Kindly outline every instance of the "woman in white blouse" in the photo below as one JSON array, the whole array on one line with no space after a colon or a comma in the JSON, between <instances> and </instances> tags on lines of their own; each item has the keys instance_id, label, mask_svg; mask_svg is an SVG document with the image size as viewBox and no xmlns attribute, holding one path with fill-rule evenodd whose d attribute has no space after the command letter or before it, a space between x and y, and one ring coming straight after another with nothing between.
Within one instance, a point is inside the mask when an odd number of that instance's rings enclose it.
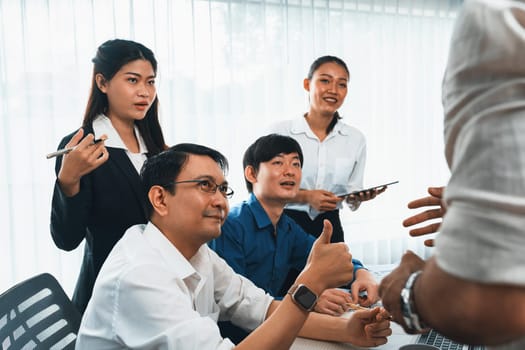
<instances>
[{"instance_id":1,"label":"woman in white blouse","mask_svg":"<svg viewBox=\"0 0 525 350\"><path fill-rule=\"evenodd\" d=\"M271 127L270 131L293 137L301 146L304 156L303 174L301 188L293 204L288 205L285 212L290 216L308 232L315 236L319 235L322 230L324 218L330 220L334 229L332 242L344 242L344 234L338 211L342 208L342 202L346 201L351 210L356 210L362 201L370 200L385 189L362 192L358 195L344 195L350 192L362 189L366 155L366 143L364 135L357 129L342 122L338 110L343 103L346 96L350 73L344 61L335 56L321 56L312 63L308 75L304 80L304 88L309 94L310 107L308 112L298 119L279 122Z\"/></svg>"}]
</instances>

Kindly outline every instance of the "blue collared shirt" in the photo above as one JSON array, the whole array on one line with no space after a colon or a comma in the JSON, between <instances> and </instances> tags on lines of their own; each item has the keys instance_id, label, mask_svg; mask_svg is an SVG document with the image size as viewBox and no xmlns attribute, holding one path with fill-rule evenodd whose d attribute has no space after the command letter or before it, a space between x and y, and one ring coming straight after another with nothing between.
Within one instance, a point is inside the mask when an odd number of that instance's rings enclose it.
<instances>
[{"instance_id":1,"label":"blue collared shirt","mask_svg":"<svg viewBox=\"0 0 525 350\"><path fill-rule=\"evenodd\" d=\"M210 247L216 251L235 271L249 279L274 297L283 297L279 293L290 269L294 268L300 271L304 268L309 253L315 239L312 235L308 234L292 219L283 213L278 222L275 230L267 214L253 193L251 193L249 199L232 207L228 216L222 228L222 235L209 243ZM358 260L353 258L354 270L354 277L356 271L364 265Z\"/></svg>"}]
</instances>

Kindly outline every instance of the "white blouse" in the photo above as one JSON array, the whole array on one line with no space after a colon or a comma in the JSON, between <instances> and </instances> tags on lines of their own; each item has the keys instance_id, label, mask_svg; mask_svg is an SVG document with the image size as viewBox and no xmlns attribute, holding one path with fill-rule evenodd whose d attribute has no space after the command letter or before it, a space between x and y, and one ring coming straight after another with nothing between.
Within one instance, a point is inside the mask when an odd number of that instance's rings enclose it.
<instances>
[{"instance_id":1,"label":"white blouse","mask_svg":"<svg viewBox=\"0 0 525 350\"><path fill-rule=\"evenodd\" d=\"M321 142L310 128L305 118L302 118L280 122L271 126L268 131L292 137L300 144L304 158L302 173L301 189L311 190L318 189L329 191L337 195L363 189L363 182L366 158L366 141L364 135L357 129L346 124L339 120L329 135ZM307 204L289 204L287 208L307 212L312 220L321 213ZM340 202L338 208L343 207Z\"/></svg>"},{"instance_id":2,"label":"white blouse","mask_svg":"<svg viewBox=\"0 0 525 350\"><path fill-rule=\"evenodd\" d=\"M113 126L110 119L107 116L100 114L93 120L93 127L95 138L97 138L104 134L108 135L108 139L104 142L107 147L124 149L131 162L137 171L137 173L140 173L141 168L147 157L148 150L137 126L133 128L139 144L139 153L132 153L129 151L116 130Z\"/></svg>"}]
</instances>

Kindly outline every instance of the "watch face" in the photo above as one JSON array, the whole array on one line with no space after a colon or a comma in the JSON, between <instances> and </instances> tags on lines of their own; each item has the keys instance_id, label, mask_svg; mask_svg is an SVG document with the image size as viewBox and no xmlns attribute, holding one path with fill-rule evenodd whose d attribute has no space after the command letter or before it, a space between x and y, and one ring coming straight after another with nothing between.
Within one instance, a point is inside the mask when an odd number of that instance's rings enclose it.
<instances>
[{"instance_id":1,"label":"watch face","mask_svg":"<svg viewBox=\"0 0 525 350\"><path fill-rule=\"evenodd\" d=\"M317 299L316 295L310 291L307 287L303 286L300 286L296 291L294 294L295 298L295 300L299 302L301 305L307 309L309 309L313 306Z\"/></svg>"}]
</instances>

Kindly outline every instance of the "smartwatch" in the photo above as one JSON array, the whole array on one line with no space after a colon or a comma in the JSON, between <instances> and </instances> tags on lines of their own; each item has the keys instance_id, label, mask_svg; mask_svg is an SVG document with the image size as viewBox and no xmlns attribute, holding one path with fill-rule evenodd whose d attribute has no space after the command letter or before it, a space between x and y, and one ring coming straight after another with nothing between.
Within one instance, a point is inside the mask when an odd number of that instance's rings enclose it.
<instances>
[{"instance_id":1,"label":"smartwatch","mask_svg":"<svg viewBox=\"0 0 525 350\"><path fill-rule=\"evenodd\" d=\"M309 311L313 310L317 301L317 295L313 292L306 286L303 284L293 284L288 291L287 294L289 294L294 302L296 304L304 310Z\"/></svg>"}]
</instances>

